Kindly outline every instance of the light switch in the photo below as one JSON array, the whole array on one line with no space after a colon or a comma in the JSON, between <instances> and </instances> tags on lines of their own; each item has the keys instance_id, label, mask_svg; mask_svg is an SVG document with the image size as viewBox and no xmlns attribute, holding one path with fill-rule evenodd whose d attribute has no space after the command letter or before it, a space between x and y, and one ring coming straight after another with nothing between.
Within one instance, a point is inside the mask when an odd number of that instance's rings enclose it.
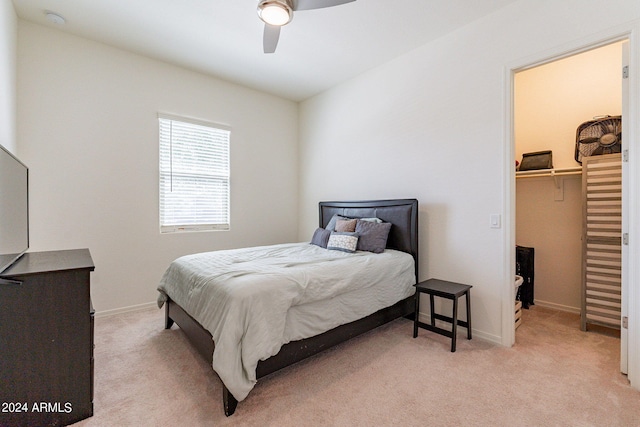
<instances>
[{"instance_id":1,"label":"light switch","mask_svg":"<svg viewBox=\"0 0 640 427\"><path fill-rule=\"evenodd\" d=\"M499 214L491 214L490 217L490 227L493 228L501 228L501 215Z\"/></svg>"}]
</instances>

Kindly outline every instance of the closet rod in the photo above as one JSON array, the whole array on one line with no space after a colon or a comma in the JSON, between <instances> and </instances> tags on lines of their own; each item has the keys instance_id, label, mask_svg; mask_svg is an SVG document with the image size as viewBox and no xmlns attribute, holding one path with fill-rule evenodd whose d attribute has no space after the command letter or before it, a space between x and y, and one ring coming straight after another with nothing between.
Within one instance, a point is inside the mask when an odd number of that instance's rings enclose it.
<instances>
[{"instance_id":1,"label":"closet rod","mask_svg":"<svg viewBox=\"0 0 640 427\"><path fill-rule=\"evenodd\" d=\"M582 175L582 167L572 167L574 168L552 169L535 170L527 171L516 171L516 178L523 178L546 177L553 177L554 181L554 184L557 189L560 189L562 182L558 179L565 176L574 175Z\"/></svg>"}]
</instances>

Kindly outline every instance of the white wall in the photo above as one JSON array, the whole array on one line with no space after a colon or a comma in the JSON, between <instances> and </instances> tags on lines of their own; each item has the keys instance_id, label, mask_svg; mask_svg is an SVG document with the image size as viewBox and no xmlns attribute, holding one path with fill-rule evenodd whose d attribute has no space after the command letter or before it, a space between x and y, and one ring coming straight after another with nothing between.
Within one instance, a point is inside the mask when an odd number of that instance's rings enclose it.
<instances>
[{"instance_id":1,"label":"white wall","mask_svg":"<svg viewBox=\"0 0 640 427\"><path fill-rule=\"evenodd\" d=\"M581 165L574 158L576 130L579 125L597 116L608 115L614 116L622 114L622 41L519 72L515 75L515 159L521 161L523 152L532 152L552 149L553 153L553 163L555 168L579 167Z\"/></svg>"},{"instance_id":2,"label":"white wall","mask_svg":"<svg viewBox=\"0 0 640 427\"><path fill-rule=\"evenodd\" d=\"M620 115L622 104L622 44L619 42L517 73L515 77L515 159L522 160L522 153L549 150L553 150L553 160L555 168L580 167L574 156L576 129L581 123L600 115ZM550 177L516 179L516 244L533 247L536 251L535 292L536 304L579 313L581 309L582 255L582 198L581 175L560 178L562 197L558 201L554 179Z\"/></svg>"},{"instance_id":3,"label":"white wall","mask_svg":"<svg viewBox=\"0 0 640 427\"><path fill-rule=\"evenodd\" d=\"M13 153L17 155L16 132L16 72L17 50L17 18L12 1L1 1L0 6L0 100L0 144Z\"/></svg>"},{"instance_id":4,"label":"white wall","mask_svg":"<svg viewBox=\"0 0 640 427\"><path fill-rule=\"evenodd\" d=\"M315 202L324 199L347 199L417 197L420 203L420 279L435 277L472 284L472 315L476 336L500 342L504 333L502 301L512 266L505 265L506 228L490 229L490 214L510 215L510 200L504 200L507 156L512 163L511 139L506 135L507 85L504 80L509 65L580 39L640 17L640 3L635 0L523 0L302 103L300 113L300 169L302 173L300 188L300 236L309 235L317 224Z\"/></svg>"},{"instance_id":5,"label":"white wall","mask_svg":"<svg viewBox=\"0 0 640 427\"><path fill-rule=\"evenodd\" d=\"M24 21L20 21L18 43L18 140L22 159L31 169L31 251L89 247L97 269L92 275L92 296L96 311L102 312L156 301L158 281L171 260L183 254L244 246L297 241L297 104L286 100ZM160 235L158 225L158 112L176 114L231 126L231 231Z\"/></svg>"}]
</instances>

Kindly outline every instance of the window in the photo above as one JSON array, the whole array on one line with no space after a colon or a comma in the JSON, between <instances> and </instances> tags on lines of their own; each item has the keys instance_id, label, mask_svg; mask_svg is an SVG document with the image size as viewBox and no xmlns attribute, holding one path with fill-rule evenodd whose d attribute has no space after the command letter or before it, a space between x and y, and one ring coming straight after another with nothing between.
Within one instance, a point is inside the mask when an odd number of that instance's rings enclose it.
<instances>
[{"instance_id":1,"label":"window","mask_svg":"<svg viewBox=\"0 0 640 427\"><path fill-rule=\"evenodd\" d=\"M221 126L168 116L159 115L160 164L160 231L164 233L188 231L217 230L229 230L230 192L230 169L229 165L230 137L230 130Z\"/></svg>"}]
</instances>

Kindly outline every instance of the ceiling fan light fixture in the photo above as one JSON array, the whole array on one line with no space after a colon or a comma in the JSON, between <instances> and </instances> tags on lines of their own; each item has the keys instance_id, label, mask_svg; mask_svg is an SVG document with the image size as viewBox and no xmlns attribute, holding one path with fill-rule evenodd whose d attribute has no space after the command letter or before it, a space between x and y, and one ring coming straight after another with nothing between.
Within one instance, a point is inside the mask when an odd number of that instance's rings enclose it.
<instances>
[{"instance_id":1,"label":"ceiling fan light fixture","mask_svg":"<svg viewBox=\"0 0 640 427\"><path fill-rule=\"evenodd\" d=\"M273 0L262 0L258 6L258 14L261 20L262 20L267 24L275 26L282 26L287 24L291 21L293 14L292 8L287 1Z\"/></svg>"}]
</instances>

